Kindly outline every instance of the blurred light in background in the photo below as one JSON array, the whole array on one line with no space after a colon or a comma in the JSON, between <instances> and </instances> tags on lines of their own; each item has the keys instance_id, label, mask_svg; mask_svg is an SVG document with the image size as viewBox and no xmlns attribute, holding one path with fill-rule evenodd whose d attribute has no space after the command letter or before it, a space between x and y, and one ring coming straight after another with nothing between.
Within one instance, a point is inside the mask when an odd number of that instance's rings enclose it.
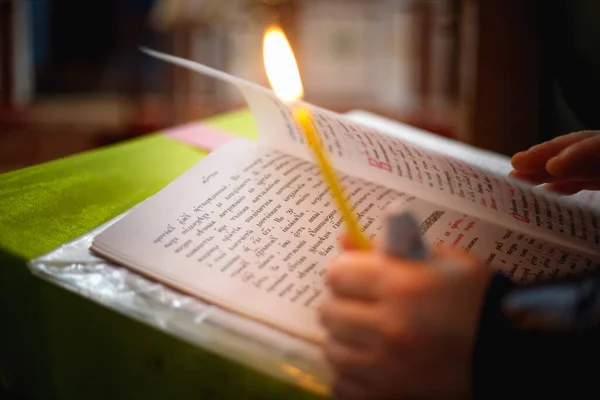
<instances>
[{"instance_id":1,"label":"blurred light in background","mask_svg":"<svg viewBox=\"0 0 600 400\"><path fill-rule=\"evenodd\" d=\"M459 0L112 0L92 1L70 0L0 0L0 15L3 34L0 38L0 87L2 91L0 114L0 171L18 168L155 131L166 127L245 106L237 89L181 69L177 69L141 54L136 47L143 45L198 61L264 85L268 84L261 58L262 35L267 24L277 22L283 26L297 55L308 101L341 112L356 109L368 110L448 135L453 133L457 94Z\"/></svg>"}]
</instances>

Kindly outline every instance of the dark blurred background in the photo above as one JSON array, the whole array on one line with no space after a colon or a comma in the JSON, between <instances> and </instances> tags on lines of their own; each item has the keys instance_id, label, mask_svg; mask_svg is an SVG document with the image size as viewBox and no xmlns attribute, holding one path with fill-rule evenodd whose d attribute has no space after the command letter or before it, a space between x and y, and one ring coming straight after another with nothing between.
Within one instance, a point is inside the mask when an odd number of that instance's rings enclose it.
<instances>
[{"instance_id":1,"label":"dark blurred background","mask_svg":"<svg viewBox=\"0 0 600 400\"><path fill-rule=\"evenodd\" d=\"M540 84L540 1L431 0L0 0L0 173L151 133L180 123L203 118L244 106L238 94L228 86L151 59L137 50L141 45L183 56L266 85L262 61L262 36L266 23L279 22L288 33L298 59L308 101L341 112L364 109L444 135L507 154L537 140Z\"/></svg>"}]
</instances>

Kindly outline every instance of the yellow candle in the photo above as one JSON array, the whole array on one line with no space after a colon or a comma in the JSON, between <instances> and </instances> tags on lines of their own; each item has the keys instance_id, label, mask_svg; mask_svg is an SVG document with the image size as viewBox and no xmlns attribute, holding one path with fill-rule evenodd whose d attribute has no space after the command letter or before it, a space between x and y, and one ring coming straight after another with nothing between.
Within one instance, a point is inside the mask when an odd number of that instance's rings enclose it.
<instances>
[{"instance_id":1,"label":"yellow candle","mask_svg":"<svg viewBox=\"0 0 600 400\"><path fill-rule=\"evenodd\" d=\"M263 43L263 54L267 76L277 95L284 103L289 104L301 99L303 95L303 89L298 69L292 49L282 29L277 26L271 26L265 32ZM312 122L310 110L299 105L294 105L293 110L294 119L303 132L311 149L317 161L325 182L329 188L333 199L337 204L338 210L342 215L349 235L355 246L360 249L371 249L371 243L364 234L346 198L342 187L321 145L318 134Z\"/></svg>"},{"instance_id":2,"label":"yellow candle","mask_svg":"<svg viewBox=\"0 0 600 400\"><path fill-rule=\"evenodd\" d=\"M348 233L355 246L360 249L367 250L371 248L371 243L363 233L360 226L346 197L343 188L340 183L332 166L329 161L325 152L322 147L318 135L312 122L310 111L306 108L297 105L293 110L294 119L301 128L305 135L307 141L317 161L324 179L330 190L332 196L337 205L339 211L344 219Z\"/></svg>"}]
</instances>

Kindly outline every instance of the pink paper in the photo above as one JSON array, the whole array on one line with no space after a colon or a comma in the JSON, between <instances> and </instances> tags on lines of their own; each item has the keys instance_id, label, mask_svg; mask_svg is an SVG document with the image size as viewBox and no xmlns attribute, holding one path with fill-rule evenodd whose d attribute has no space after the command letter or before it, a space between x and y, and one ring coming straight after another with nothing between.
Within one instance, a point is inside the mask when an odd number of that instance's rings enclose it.
<instances>
[{"instance_id":1,"label":"pink paper","mask_svg":"<svg viewBox=\"0 0 600 400\"><path fill-rule=\"evenodd\" d=\"M195 122L174 127L165 131L165 135L171 138L209 152L215 149L225 143L234 139L234 137L227 133L208 126L206 124L199 122Z\"/></svg>"}]
</instances>

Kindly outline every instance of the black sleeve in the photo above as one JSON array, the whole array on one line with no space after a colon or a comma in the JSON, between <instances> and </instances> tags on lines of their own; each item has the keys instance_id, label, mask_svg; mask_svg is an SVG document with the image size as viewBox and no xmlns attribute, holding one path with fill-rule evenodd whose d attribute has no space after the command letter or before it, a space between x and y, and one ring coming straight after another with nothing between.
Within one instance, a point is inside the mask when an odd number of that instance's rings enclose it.
<instances>
[{"instance_id":1,"label":"black sleeve","mask_svg":"<svg viewBox=\"0 0 600 400\"><path fill-rule=\"evenodd\" d=\"M600 276L588 276L568 281L522 285L515 285L502 275L498 275L492 280L483 305L473 360L473 391L475 399L514 398L545 398L600 398Z\"/></svg>"}]
</instances>

